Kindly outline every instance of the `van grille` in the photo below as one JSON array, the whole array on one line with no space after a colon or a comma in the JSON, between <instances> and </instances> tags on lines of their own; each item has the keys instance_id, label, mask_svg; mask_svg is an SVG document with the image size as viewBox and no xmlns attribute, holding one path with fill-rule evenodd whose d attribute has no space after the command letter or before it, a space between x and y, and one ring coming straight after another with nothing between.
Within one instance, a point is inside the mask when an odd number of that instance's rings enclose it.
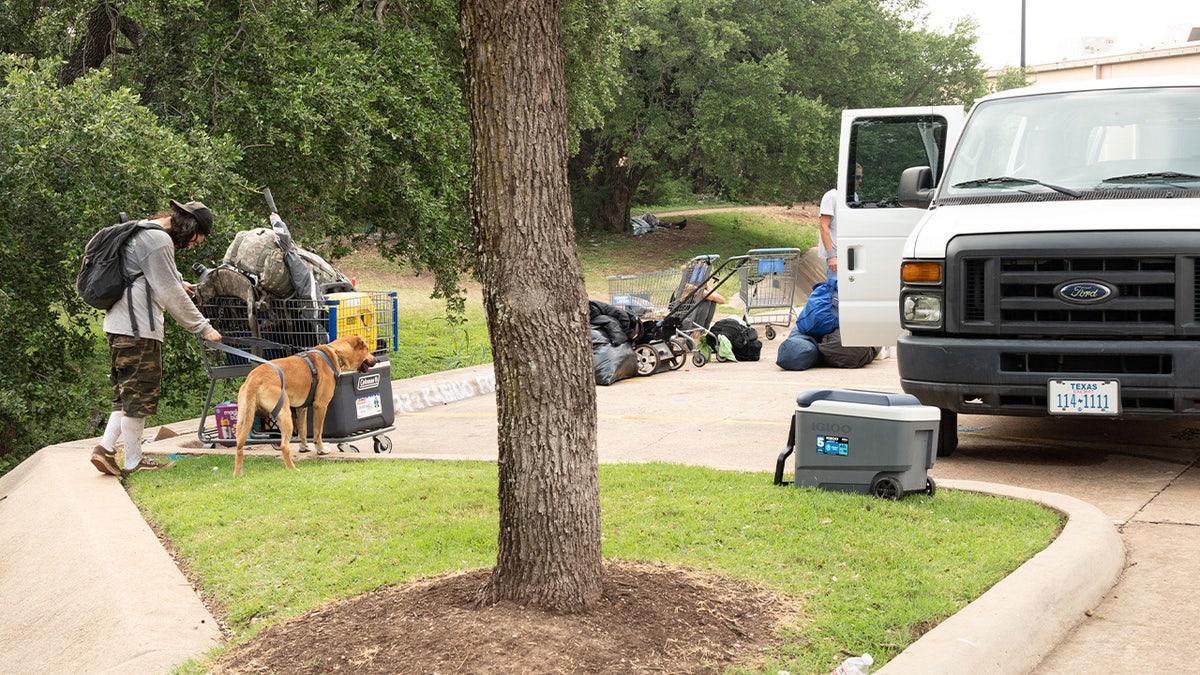
<instances>
[{"instance_id":1,"label":"van grille","mask_svg":"<svg viewBox=\"0 0 1200 675\"><path fill-rule=\"evenodd\" d=\"M1000 239L990 236L956 238L947 267L948 292L959 308L959 328L965 332L979 334L1088 337L1193 336L1200 335L1200 307L1196 301L1200 280L1200 247L1177 233L1156 233L1154 251L1137 251L1132 248L1115 253L1090 250L1069 250L1068 242L1053 242L1054 235L1033 235L1022 242L1024 251L966 249L969 243L996 244ZM1063 298L1058 289L1082 285L1089 290L1106 289L1110 296L1093 302L1073 302ZM1029 246L1033 238L1047 239L1047 247L1035 254ZM1148 234L1139 232L1137 239L1145 243ZM1048 251L1063 251L1061 255L1044 255Z\"/></svg>"}]
</instances>

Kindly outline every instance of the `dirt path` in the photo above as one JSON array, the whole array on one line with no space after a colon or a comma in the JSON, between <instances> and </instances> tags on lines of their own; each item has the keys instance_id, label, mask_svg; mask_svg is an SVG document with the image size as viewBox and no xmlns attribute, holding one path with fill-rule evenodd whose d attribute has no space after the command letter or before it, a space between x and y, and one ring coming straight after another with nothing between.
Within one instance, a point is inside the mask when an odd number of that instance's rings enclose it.
<instances>
[{"instance_id":1,"label":"dirt path","mask_svg":"<svg viewBox=\"0 0 1200 675\"><path fill-rule=\"evenodd\" d=\"M735 212L747 212L764 214L783 219L810 222L815 222L818 217L819 205L815 203L797 203L790 206L743 206L721 207L705 209L695 209L654 213L658 218L706 214L730 211Z\"/></svg>"}]
</instances>

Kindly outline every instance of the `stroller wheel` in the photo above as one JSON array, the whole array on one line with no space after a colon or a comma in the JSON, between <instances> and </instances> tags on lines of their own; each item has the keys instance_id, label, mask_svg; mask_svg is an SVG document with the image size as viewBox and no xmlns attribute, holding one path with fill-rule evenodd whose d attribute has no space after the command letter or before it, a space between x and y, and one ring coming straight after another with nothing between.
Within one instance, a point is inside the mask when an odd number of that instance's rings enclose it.
<instances>
[{"instance_id":1,"label":"stroller wheel","mask_svg":"<svg viewBox=\"0 0 1200 675\"><path fill-rule=\"evenodd\" d=\"M672 357L669 366L671 370L676 370L682 367L686 363L689 350L681 338L673 338L668 342Z\"/></svg>"},{"instance_id":2,"label":"stroller wheel","mask_svg":"<svg viewBox=\"0 0 1200 675\"><path fill-rule=\"evenodd\" d=\"M702 367L708 363L708 359L702 352L696 351L698 352L693 353L692 358L693 363L697 368Z\"/></svg>"},{"instance_id":3,"label":"stroller wheel","mask_svg":"<svg viewBox=\"0 0 1200 675\"><path fill-rule=\"evenodd\" d=\"M652 345L646 344L642 344L635 347L635 353L637 360L637 373L641 376L648 376L654 374L658 366L658 356Z\"/></svg>"}]
</instances>

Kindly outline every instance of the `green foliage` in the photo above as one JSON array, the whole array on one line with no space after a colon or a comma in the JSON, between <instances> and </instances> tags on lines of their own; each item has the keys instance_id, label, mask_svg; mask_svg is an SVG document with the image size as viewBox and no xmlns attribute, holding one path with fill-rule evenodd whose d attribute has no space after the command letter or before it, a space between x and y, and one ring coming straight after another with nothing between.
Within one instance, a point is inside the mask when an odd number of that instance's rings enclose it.
<instances>
[{"instance_id":1,"label":"green foliage","mask_svg":"<svg viewBox=\"0 0 1200 675\"><path fill-rule=\"evenodd\" d=\"M605 558L662 562L753 581L804 603L803 618L783 629L784 646L766 657L764 672L828 672L842 659L841 651L870 651L880 665L896 655L927 627L956 612L1041 549L1058 534L1061 517L1033 503L948 491L891 502L865 496L773 486L770 474L722 472L705 468L657 464L600 466ZM298 473L288 475L276 459L249 457L243 479L231 481L232 457L205 456L181 459L170 472L138 473L128 481L134 501L174 544L205 590L225 607L236 640L329 601L426 576L494 564L497 533L496 468L495 462L303 462Z\"/></svg>"},{"instance_id":2,"label":"green foliage","mask_svg":"<svg viewBox=\"0 0 1200 675\"><path fill-rule=\"evenodd\" d=\"M0 59L0 148L0 212L5 220L0 230L0 364L0 462L14 463L42 445L93 435L109 410L106 370L96 372L91 355L107 351L98 327L98 312L84 306L75 293L74 282L83 248L94 231L117 220L117 211L145 216L165 209L169 198L203 198L216 212L218 229L236 213L228 198L245 188L231 168L238 155L230 142L198 132L179 134L162 127L128 90L108 90L102 71L61 89L55 85L55 64L3 55ZM171 344L181 344L188 336L173 334ZM168 373L165 390L174 390ZM181 255L181 268L192 259Z\"/></svg>"},{"instance_id":3,"label":"green foliage","mask_svg":"<svg viewBox=\"0 0 1200 675\"><path fill-rule=\"evenodd\" d=\"M1026 71L1022 68L1014 66L1009 66L1001 70L992 81L990 89L992 92L996 92L1025 87L1030 85Z\"/></svg>"},{"instance_id":4,"label":"green foliage","mask_svg":"<svg viewBox=\"0 0 1200 675\"><path fill-rule=\"evenodd\" d=\"M587 135L571 166L576 205L589 209L576 214L577 222L599 222L610 229L626 229L630 200L654 200L673 179L686 178L693 191L741 202L788 202L814 199L830 186L837 146L837 115L842 108L969 102L983 90L983 73L973 52L975 24L961 21L949 35L927 31L917 23L919 2L877 3L843 0L820 3L733 2L729 0L650 0L631 7L629 34L620 65L625 87L601 129Z\"/></svg>"},{"instance_id":5,"label":"green foliage","mask_svg":"<svg viewBox=\"0 0 1200 675\"><path fill-rule=\"evenodd\" d=\"M297 0L268 3L224 3L201 8L190 2L171 2L142 7L147 34L138 58L118 81L138 86L151 107L169 124L179 129L198 127L231 137L244 152L236 168L257 184L270 187L298 242L332 241L334 256L347 252L347 242L369 230L384 235L386 254L434 274L440 296L456 296L458 274L470 270L467 200L469 151L452 3L436 3L410 9L394 4L380 18L357 3L314 4Z\"/></svg>"}]
</instances>

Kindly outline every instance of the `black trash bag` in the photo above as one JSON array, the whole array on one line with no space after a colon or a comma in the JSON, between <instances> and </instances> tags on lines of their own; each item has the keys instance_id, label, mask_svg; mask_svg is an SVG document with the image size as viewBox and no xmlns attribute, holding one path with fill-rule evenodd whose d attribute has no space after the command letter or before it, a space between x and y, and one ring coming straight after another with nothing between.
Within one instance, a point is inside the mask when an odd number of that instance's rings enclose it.
<instances>
[{"instance_id":1,"label":"black trash bag","mask_svg":"<svg viewBox=\"0 0 1200 675\"><path fill-rule=\"evenodd\" d=\"M622 308L606 303L594 300L589 300L589 316L591 323L595 325L597 317L609 317L615 320L628 339L633 340L641 335L642 328L640 318L635 314Z\"/></svg>"},{"instance_id":2,"label":"black trash bag","mask_svg":"<svg viewBox=\"0 0 1200 675\"><path fill-rule=\"evenodd\" d=\"M593 328L591 332L595 378L597 385L606 386L620 380L636 376L638 366L632 343L626 341L619 344L612 344L609 340L607 334L600 330Z\"/></svg>"},{"instance_id":3,"label":"black trash bag","mask_svg":"<svg viewBox=\"0 0 1200 675\"><path fill-rule=\"evenodd\" d=\"M617 319L606 315L599 315L592 318L590 325L592 331L599 331L604 334L609 344L618 345L628 342L629 338L622 328Z\"/></svg>"},{"instance_id":4,"label":"black trash bag","mask_svg":"<svg viewBox=\"0 0 1200 675\"><path fill-rule=\"evenodd\" d=\"M710 334L705 337L711 349L715 352L717 348L717 336L724 335L729 339L734 356L739 361L758 361L761 355L762 345L756 329L743 323L737 319L731 317L718 321L709 328Z\"/></svg>"},{"instance_id":5,"label":"black trash bag","mask_svg":"<svg viewBox=\"0 0 1200 675\"><path fill-rule=\"evenodd\" d=\"M818 346L822 360L829 366L844 368L861 368L873 361L877 354L877 349L873 347L849 347L841 345L840 334L840 329L836 329L823 337Z\"/></svg>"}]
</instances>

